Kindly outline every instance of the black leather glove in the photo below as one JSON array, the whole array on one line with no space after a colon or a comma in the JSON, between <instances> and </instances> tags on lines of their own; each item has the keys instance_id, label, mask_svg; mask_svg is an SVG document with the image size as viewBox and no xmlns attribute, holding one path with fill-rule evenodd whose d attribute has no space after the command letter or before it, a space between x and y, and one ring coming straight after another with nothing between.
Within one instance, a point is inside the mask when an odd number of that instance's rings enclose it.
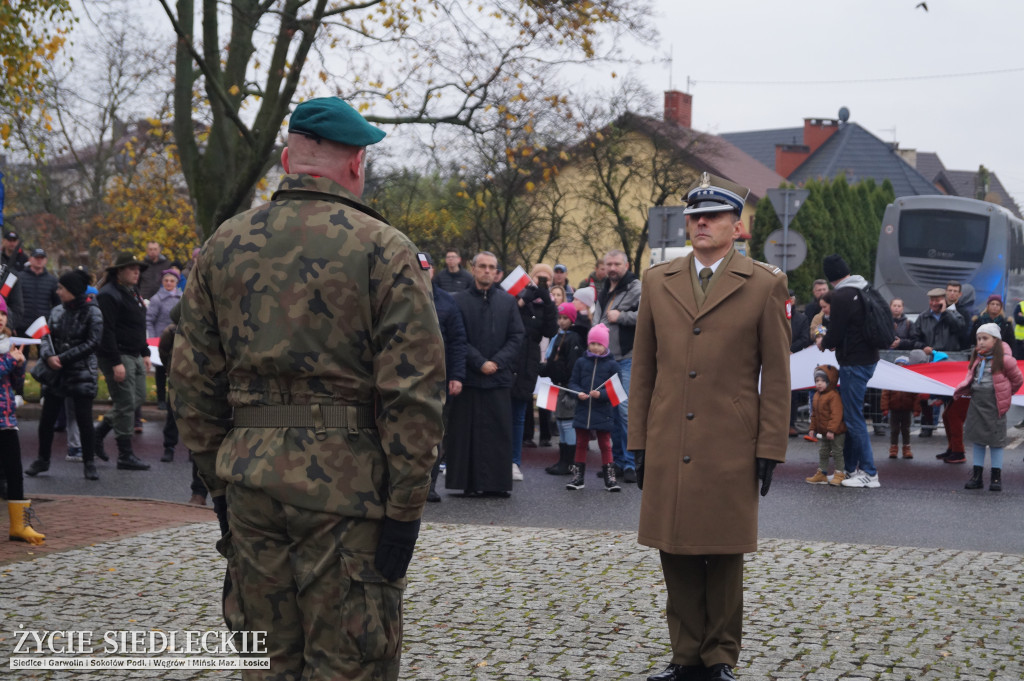
<instances>
[{"instance_id":1,"label":"black leather glove","mask_svg":"<svg viewBox=\"0 0 1024 681\"><path fill-rule=\"evenodd\" d=\"M212 496L212 505L218 520L223 537L228 533L228 525L226 496L222 494L217 496Z\"/></svg>"},{"instance_id":2,"label":"black leather glove","mask_svg":"<svg viewBox=\"0 0 1024 681\"><path fill-rule=\"evenodd\" d=\"M761 482L760 494L762 497L766 496L770 488L772 480L773 472L778 462L777 461L761 458L757 458L757 477Z\"/></svg>"},{"instance_id":3,"label":"black leather glove","mask_svg":"<svg viewBox=\"0 0 1024 681\"><path fill-rule=\"evenodd\" d=\"M645 465L645 449L639 450L630 450L634 457L635 466L637 481L637 486L641 491L643 488Z\"/></svg>"},{"instance_id":4,"label":"black leather glove","mask_svg":"<svg viewBox=\"0 0 1024 681\"><path fill-rule=\"evenodd\" d=\"M374 565L384 578L390 581L395 581L404 577L413 554L420 527L420 520L410 521L400 521L385 517L379 542L374 559Z\"/></svg>"}]
</instances>

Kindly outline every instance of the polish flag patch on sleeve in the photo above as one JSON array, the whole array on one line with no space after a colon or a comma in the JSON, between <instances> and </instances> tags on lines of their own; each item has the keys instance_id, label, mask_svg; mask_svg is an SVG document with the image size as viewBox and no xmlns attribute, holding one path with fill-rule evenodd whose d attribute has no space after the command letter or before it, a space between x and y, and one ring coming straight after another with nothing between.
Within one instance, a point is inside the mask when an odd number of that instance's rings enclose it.
<instances>
[{"instance_id":1,"label":"polish flag patch on sleeve","mask_svg":"<svg viewBox=\"0 0 1024 681\"><path fill-rule=\"evenodd\" d=\"M417 257L422 270L430 270L431 266L430 260L426 253L419 252L421 253L417 253Z\"/></svg>"}]
</instances>

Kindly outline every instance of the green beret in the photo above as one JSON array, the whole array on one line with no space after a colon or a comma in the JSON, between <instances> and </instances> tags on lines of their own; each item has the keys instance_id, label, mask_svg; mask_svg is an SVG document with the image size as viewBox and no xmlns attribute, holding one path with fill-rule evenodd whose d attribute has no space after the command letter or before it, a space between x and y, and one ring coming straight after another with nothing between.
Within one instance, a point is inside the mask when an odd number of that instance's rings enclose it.
<instances>
[{"instance_id":1,"label":"green beret","mask_svg":"<svg viewBox=\"0 0 1024 681\"><path fill-rule=\"evenodd\" d=\"M289 131L352 146L363 147L380 142L386 136L385 132L370 124L351 106L339 98L333 97L325 97L308 100L299 104L293 112L289 122Z\"/></svg>"}]
</instances>

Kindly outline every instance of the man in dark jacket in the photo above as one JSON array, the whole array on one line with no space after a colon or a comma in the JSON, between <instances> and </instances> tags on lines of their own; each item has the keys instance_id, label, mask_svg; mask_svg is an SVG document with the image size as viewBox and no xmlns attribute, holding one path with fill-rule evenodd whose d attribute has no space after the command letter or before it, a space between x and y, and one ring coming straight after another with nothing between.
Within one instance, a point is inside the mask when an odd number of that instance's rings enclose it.
<instances>
[{"instance_id":1,"label":"man in dark jacket","mask_svg":"<svg viewBox=\"0 0 1024 681\"><path fill-rule=\"evenodd\" d=\"M914 323L913 330L914 347L923 349L928 353L932 350L955 351L961 348L961 337L966 326L965 320L955 305L948 305L946 295L946 289L934 288L928 291L929 301L929 308L920 314Z\"/></svg>"},{"instance_id":2,"label":"man in dark jacket","mask_svg":"<svg viewBox=\"0 0 1024 681\"><path fill-rule=\"evenodd\" d=\"M462 258L456 249L449 249L445 255L445 267L435 275L434 285L451 294L467 290L474 285L474 279L472 274L461 267Z\"/></svg>"},{"instance_id":3,"label":"man in dark jacket","mask_svg":"<svg viewBox=\"0 0 1024 681\"><path fill-rule=\"evenodd\" d=\"M445 485L447 489L462 489L468 497L481 493L493 496L508 496L512 488L512 427L511 388L515 378L514 370L524 334L516 300L496 284L497 258L490 252L480 252L472 261L473 287L454 296L462 315L467 337L466 377L461 394L454 398L451 410L451 423L444 440L447 463Z\"/></svg>"},{"instance_id":4,"label":"man in dark jacket","mask_svg":"<svg viewBox=\"0 0 1024 681\"><path fill-rule=\"evenodd\" d=\"M846 471L842 486L880 488L863 409L867 384L873 375L879 358L879 352L868 339L864 330L866 313L861 293L868 283L861 275L851 275L849 267L839 254L831 254L824 259L823 266L825 276L833 286L830 321L826 334L816 340L820 349L834 349L840 366L839 375L840 391L848 435L844 449Z\"/></svg>"},{"instance_id":5,"label":"man in dark jacket","mask_svg":"<svg viewBox=\"0 0 1024 681\"><path fill-rule=\"evenodd\" d=\"M54 307L62 303L56 293L58 278L46 270L47 255L44 249L36 248L30 254L27 265L21 272L17 272L18 280L17 285L21 290L23 313L19 319L17 331L21 334L37 319L41 316L46 317Z\"/></svg>"},{"instance_id":6,"label":"man in dark jacket","mask_svg":"<svg viewBox=\"0 0 1024 681\"><path fill-rule=\"evenodd\" d=\"M171 263L167 257L161 254L161 245L155 241L148 241L146 247L146 256L142 262L147 266L140 275L138 288L143 299L148 300L161 288L162 272L170 267Z\"/></svg>"},{"instance_id":7,"label":"man in dark jacket","mask_svg":"<svg viewBox=\"0 0 1024 681\"><path fill-rule=\"evenodd\" d=\"M516 378L512 388L513 430L513 480L522 480L521 457L527 411L532 409L534 390L540 369L540 339L553 337L558 332L557 309L550 296L548 280L544 273L539 273L535 283L526 286L516 297L525 335L516 366Z\"/></svg>"},{"instance_id":8,"label":"man in dark jacket","mask_svg":"<svg viewBox=\"0 0 1024 681\"><path fill-rule=\"evenodd\" d=\"M146 391L146 377L150 362L146 334L145 306L137 288L140 272L147 267L129 252L121 252L107 270L106 282L98 292L97 301L103 314L103 336L97 352L100 369L104 375L113 404L112 408L96 431L96 452L103 459L103 440L110 431L114 430L118 453L117 469L146 470L151 467L134 456L131 442L136 408L144 402Z\"/></svg>"},{"instance_id":9,"label":"man in dark jacket","mask_svg":"<svg viewBox=\"0 0 1024 681\"><path fill-rule=\"evenodd\" d=\"M445 349L446 385L446 393L447 397L442 414L445 430L447 430L453 399L461 393L466 371L466 333L460 310L453 297L439 286L437 273L431 262L430 273L432 280L433 298ZM436 482L444 456L444 451L442 447L431 471L431 483L427 498L428 502L441 502L441 497L436 491Z\"/></svg>"},{"instance_id":10,"label":"man in dark jacket","mask_svg":"<svg viewBox=\"0 0 1024 681\"><path fill-rule=\"evenodd\" d=\"M0 266L6 266L12 271L16 273L21 271L27 263L28 257L21 246L19 237L14 231L6 231L3 236L2 243L2 250L0 250Z\"/></svg>"}]
</instances>

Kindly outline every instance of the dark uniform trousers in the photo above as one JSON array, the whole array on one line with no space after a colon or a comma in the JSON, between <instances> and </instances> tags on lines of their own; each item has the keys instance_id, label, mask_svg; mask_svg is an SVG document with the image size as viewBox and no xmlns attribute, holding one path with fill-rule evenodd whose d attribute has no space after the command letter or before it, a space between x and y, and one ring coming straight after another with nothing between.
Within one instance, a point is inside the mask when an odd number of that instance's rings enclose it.
<instances>
[{"instance_id":1,"label":"dark uniform trousers","mask_svg":"<svg viewBox=\"0 0 1024 681\"><path fill-rule=\"evenodd\" d=\"M682 665L711 665L725 663L735 668L739 658L743 616L743 554L707 555L685 555L671 554L661 551L660 555L667 591L666 614L673 654L672 663Z\"/></svg>"},{"instance_id":2,"label":"dark uniform trousers","mask_svg":"<svg viewBox=\"0 0 1024 681\"><path fill-rule=\"evenodd\" d=\"M244 681L394 681L398 678L402 637L402 592L406 579L388 583L372 568L381 522L304 509L277 501L261 491L232 484L227 487L230 534L217 545L228 560L228 570L234 586L225 599L225 616L234 631L267 631L267 654L255 657L270 657L270 669L245 670Z\"/></svg>"}]
</instances>

